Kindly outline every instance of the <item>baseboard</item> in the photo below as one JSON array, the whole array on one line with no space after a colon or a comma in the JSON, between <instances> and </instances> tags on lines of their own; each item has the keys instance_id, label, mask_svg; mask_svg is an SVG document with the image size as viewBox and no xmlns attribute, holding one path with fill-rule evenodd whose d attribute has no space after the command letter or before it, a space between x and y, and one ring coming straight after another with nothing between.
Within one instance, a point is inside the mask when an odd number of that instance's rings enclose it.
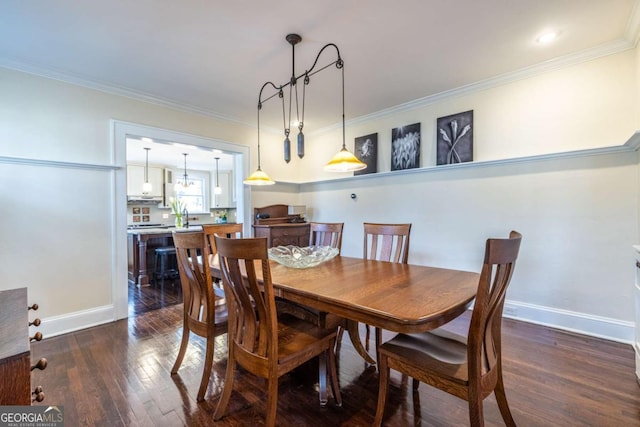
<instances>
[{"instance_id":1,"label":"baseboard","mask_svg":"<svg viewBox=\"0 0 640 427\"><path fill-rule=\"evenodd\" d=\"M548 307L514 301L506 301L503 314L504 317L528 322L581 334L633 345L635 333L635 322L625 321L582 313Z\"/></svg>"},{"instance_id":2,"label":"baseboard","mask_svg":"<svg viewBox=\"0 0 640 427\"><path fill-rule=\"evenodd\" d=\"M43 333L44 339L107 323L113 322L115 319L114 305L108 305L86 310L80 311L63 315L50 317L41 319L42 324L36 329Z\"/></svg>"},{"instance_id":3,"label":"baseboard","mask_svg":"<svg viewBox=\"0 0 640 427\"><path fill-rule=\"evenodd\" d=\"M581 313L514 301L506 301L503 314L504 317L569 331L581 334L633 345L635 333L635 323ZM42 319L42 323L38 329L47 338L91 327L115 321L113 304L88 310L81 311L69 314Z\"/></svg>"}]
</instances>

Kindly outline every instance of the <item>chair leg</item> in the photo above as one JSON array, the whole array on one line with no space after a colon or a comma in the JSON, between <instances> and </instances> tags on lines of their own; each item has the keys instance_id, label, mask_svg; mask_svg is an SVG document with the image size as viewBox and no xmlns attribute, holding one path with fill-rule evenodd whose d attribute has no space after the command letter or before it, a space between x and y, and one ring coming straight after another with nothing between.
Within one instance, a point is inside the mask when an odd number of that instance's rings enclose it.
<instances>
[{"instance_id":1,"label":"chair leg","mask_svg":"<svg viewBox=\"0 0 640 427\"><path fill-rule=\"evenodd\" d=\"M278 400L278 377L273 377L268 379L267 396L267 408L265 420L265 425L269 427L274 427L276 424L277 402Z\"/></svg>"},{"instance_id":2,"label":"chair leg","mask_svg":"<svg viewBox=\"0 0 640 427\"><path fill-rule=\"evenodd\" d=\"M484 427L483 406L483 401L481 397L476 393L470 393L468 397L469 413L470 427Z\"/></svg>"},{"instance_id":3,"label":"chair leg","mask_svg":"<svg viewBox=\"0 0 640 427\"><path fill-rule=\"evenodd\" d=\"M339 353L341 347L341 343L344 332L346 325L342 325L338 326L336 339L335 350L336 353Z\"/></svg>"},{"instance_id":4,"label":"chair leg","mask_svg":"<svg viewBox=\"0 0 640 427\"><path fill-rule=\"evenodd\" d=\"M234 359L233 350L231 349L232 343L229 344L230 348L227 363L224 386L213 417L216 421L222 418L224 415L232 393L234 379L235 369L235 361Z\"/></svg>"},{"instance_id":5,"label":"chair leg","mask_svg":"<svg viewBox=\"0 0 640 427\"><path fill-rule=\"evenodd\" d=\"M319 360L319 398L321 407L325 407L328 401L327 394L327 365L326 367L327 352L325 351L318 356Z\"/></svg>"},{"instance_id":6,"label":"chair leg","mask_svg":"<svg viewBox=\"0 0 640 427\"><path fill-rule=\"evenodd\" d=\"M379 379L378 397L376 413L375 418L373 424L374 427L378 427L382 425L382 423L388 390L390 370L388 366L387 360L386 356L382 355L378 361Z\"/></svg>"},{"instance_id":7,"label":"chair leg","mask_svg":"<svg viewBox=\"0 0 640 427\"><path fill-rule=\"evenodd\" d=\"M177 356L176 360L171 370L171 375L176 374L180 367L182 362L185 355L189 340L190 331L187 326L184 326L183 331L179 352ZM184 322L185 325L187 324L186 319Z\"/></svg>"},{"instance_id":8,"label":"chair leg","mask_svg":"<svg viewBox=\"0 0 640 427\"><path fill-rule=\"evenodd\" d=\"M375 331L375 344L376 360L379 360L380 356L379 351L379 346L381 345L382 339L382 330L376 326Z\"/></svg>"},{"instance_id":9,"label":"chair leg","mask_svg":"<svg viewBox=\"0 0 640 427\"><path fill-rule=\"evenodd\" d=\"M494 395L495 393L497 403L503 419L507 427L515 427L516 425L511 413L508 403L504 386L501 365L500 363L497 367L498 371L498 376L496 386L494 390Z\"/></svg>"},{"instance_id":10,"label":"chair leg","mask_svg":"<svg viewBox=\"0 0 640 427\"><path fill-rule=\"evenodd\" d=\"M328 365L330 378L331 388L334 398L335 402L337 406L342 406L342 402L340 389L339 384L339 380L337 372L336 359L335 354L331 348L328 352Z\"/></svg>"},{"instance_id":11,"label":"chair leg","mask_svg":"<svg viewBox=\"0 0 640 427\"><path fill-rule=\"evenodd\" d=\"M213 361L214 351L214 338L212 337L207 338L206 346L205 363L202 377L199 389L197 396L197 401L203 401L208 385L211 373Z\"/></svg>"},{"instance_id":12,"label":"chair leg","mask_svg":"<svg viewBox=\"0 0 640 427\"><path fill-rule=\"evenodd\" d=\"M367 351L368 353L370 346L369 348L370 336L370 327L367 323L365 326L366 331L365 336L365 348Z\"/></svg>"},{"instance_id":13,"label":"chair leg","mask_svg":"<svg viewBox=\"0 0 640 427\"><path fill-rule=\"evenodd\" d=\"M413 390L414 392L418 391L420 382L415 378L413 378L412 385Z\"/></svg>"}]
</instances>

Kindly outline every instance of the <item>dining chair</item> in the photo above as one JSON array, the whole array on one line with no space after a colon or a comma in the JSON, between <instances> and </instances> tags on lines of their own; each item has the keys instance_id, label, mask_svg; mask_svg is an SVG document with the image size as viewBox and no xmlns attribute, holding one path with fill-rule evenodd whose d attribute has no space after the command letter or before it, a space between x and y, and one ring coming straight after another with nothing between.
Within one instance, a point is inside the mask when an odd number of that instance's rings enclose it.
<instances>
[{"instance_id":1,"label":"dining chair","mask_svg":"<svg viewBox=\"0 0 640 427\"><path fill-rule=\"evenodd\" d=\"M208 385L213 363L215 337L228 332L228 311L223 294L216 294L213 285L208 263L196 261L200 258L207 259L209 254L209 250L206 244L203 232L182 232L172 231L183 295L183 328L181 344L176 360L171 370L172 375L177 374L185 355L191 332L206 339L206 349L204 363L204 368L197 396L198 402L203 400Z\"/></svg>"},{"instance_id":2,"label":"dining chair","mask_svg":"<svg viewBox=\"0 0 640 427\"><path fill-rule=\"evenodd\" d=\"M229 323L228 356L224 387L214 415L214 420L218 420L224 416L233 388L236 364L255 375L267 379L265 425L275 426L278 394L278 379L295 368L319 355L319 376L320 402L323 407L327 401L327 363L329 370L329 382L336 403L339 407L342 401L338 385L334 348L337 329L323 328L285 313L280 315L276 312L275 297L267 249L267 239L261 238L229 239L215 235L215 239L227 302L229 306ZM258 279L257 270L261 271L262 281Z\"/></svg>"},{"instance_id":3,"label":"dining chair","mask_svg":"<svg viewBox=\"0 0 640 427\"><path fill-rule=\"evenodd\" d=\"M310 233L309 246L329 246L341 250L342 238L344 223L330 223L310 222Z\"/></svg>"},{"instance_id":4,"label":"dining chair","mask_svg":"<svg viewBox=\"0 0 640 427\"><path fill-rule=\"evenodd\" d=\"M406 264L408 260L411 227L411 223L394 224L368 223L364 222L364 235L363 258L373 260L393 262ZM375 327L375 343L376 353L382 339L382 329ZM351 320L347 320L347 329L353 331L350 335L352 338L358 334L352 333L358 330L358 323ZM366 325L365 345L364 347L368 352L370 337L370 326ZM373 361L368 355L360 353L368 362L372 363ZM353 343L357 347L362 348L361 343Z\"/></svg>"},{"instance_id":5,"label":"dining chair","mask_svg":"<svg viewBox=\"0 0 640 427\"><path fill-rule=\"evenodd\" d=\"M216 234L230 238L243 238L243 224L239 223L233 224L203 224L202 227L203 231L209 250L210 255L214 255L217 253L215 245L214 236Z\"/></svg>"},{"instance_id":6,"label":"dining chair","mask_svg":"<svg viewBox=\"0 0 640 427\"><path fill-rule=\"evenodd\" d=\"M331 313L326 313L304 305L276 297L276 305L279 313L288 313L327 328L332 327L344 326L344 319ZM342 242L342 232L344 223L328 223L310 222L309 246L329 246L336 248L340 251ZM340 342L341 334L337 339L338 344Z\"/></svg>"},{"instance_id":7,"label":"dining chair","mask_svg":"<svg viewBox=\"0 0 640 427\"><path fill-rule=\"evenodd\" d=\"M507 426L516 426L508 405L503 381L501 351L501 321L506 292L513 273L522 237L520 233L512 230L508 239L487 239L485 249L484 259L467 336L461 336L449 331L444 327L420 334L399 334L379 347L379 393L374 426L381 426L388 391L390 368L413 377L413 387L416 391L421 381L468 401L470 426L484 426L483 400L493 392L503 419Z\"/></svg>"}]
</instances>

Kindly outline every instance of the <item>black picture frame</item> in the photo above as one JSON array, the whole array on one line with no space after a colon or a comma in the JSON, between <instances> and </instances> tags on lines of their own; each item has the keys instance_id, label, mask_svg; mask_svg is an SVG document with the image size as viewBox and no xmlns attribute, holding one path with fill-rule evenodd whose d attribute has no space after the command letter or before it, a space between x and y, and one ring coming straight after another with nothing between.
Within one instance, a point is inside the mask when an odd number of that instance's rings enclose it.
<instances>
[{"instance_id":1,"label":"black picture frame","mask_svg":"<svg viewBox=\"0 0 640 427\"><path fill-rule=\"evenodd\" d=\"M377 156L378 134L374 133L368 135L355 138L354 153L356 157L367 165L365 169L354 171L354 175L361 175L375 173L377 172Z\"/></svg>"},{"instance_id":2,"label":"black picture frame","mask_svg":"<svg viewBox=\"0 0 640 427\"><path fill-rule=\"evenodd\" d=\"M391 148L391 171L416 168L420 168L420 143L421 139L420 122L414 124L392 129Z\"/></svg>"},{"instance_id":3,"label":"black picture frame","mask_svg":"<svg viewBox=\"0 0 640 427\"><path fill-rule=\"evenodd\" d=\"M436 151L436 165L443 165L468 162L473 161L473 110L463 112L443 117L437 119L436 135L437 146Z\"/></svg>"}]
</instances>

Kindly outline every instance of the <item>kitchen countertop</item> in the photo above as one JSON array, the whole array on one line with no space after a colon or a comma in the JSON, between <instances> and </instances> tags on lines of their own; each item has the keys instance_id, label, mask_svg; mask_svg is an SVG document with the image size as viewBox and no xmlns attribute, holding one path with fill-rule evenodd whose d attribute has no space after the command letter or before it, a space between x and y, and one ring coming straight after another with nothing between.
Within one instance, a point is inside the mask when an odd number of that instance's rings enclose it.
<instances>
[{"instance_id":1,"label":"kitchen countertop","mask_svg":"<svg viewBox=\"0 0 640 427\"><path fill-rule=\"evenodd\" d=\"M180 232L198 231L202 231L202 225L211 225L209 224L195 224L191 225L187 228L176 229L176 227L172 226L146 227L128 228L126 233L133 235L141 235L164 234L169 234L176 230ZM232 224L230 223L224 223L227 224Z\"/></svg>"}]
</instances>

